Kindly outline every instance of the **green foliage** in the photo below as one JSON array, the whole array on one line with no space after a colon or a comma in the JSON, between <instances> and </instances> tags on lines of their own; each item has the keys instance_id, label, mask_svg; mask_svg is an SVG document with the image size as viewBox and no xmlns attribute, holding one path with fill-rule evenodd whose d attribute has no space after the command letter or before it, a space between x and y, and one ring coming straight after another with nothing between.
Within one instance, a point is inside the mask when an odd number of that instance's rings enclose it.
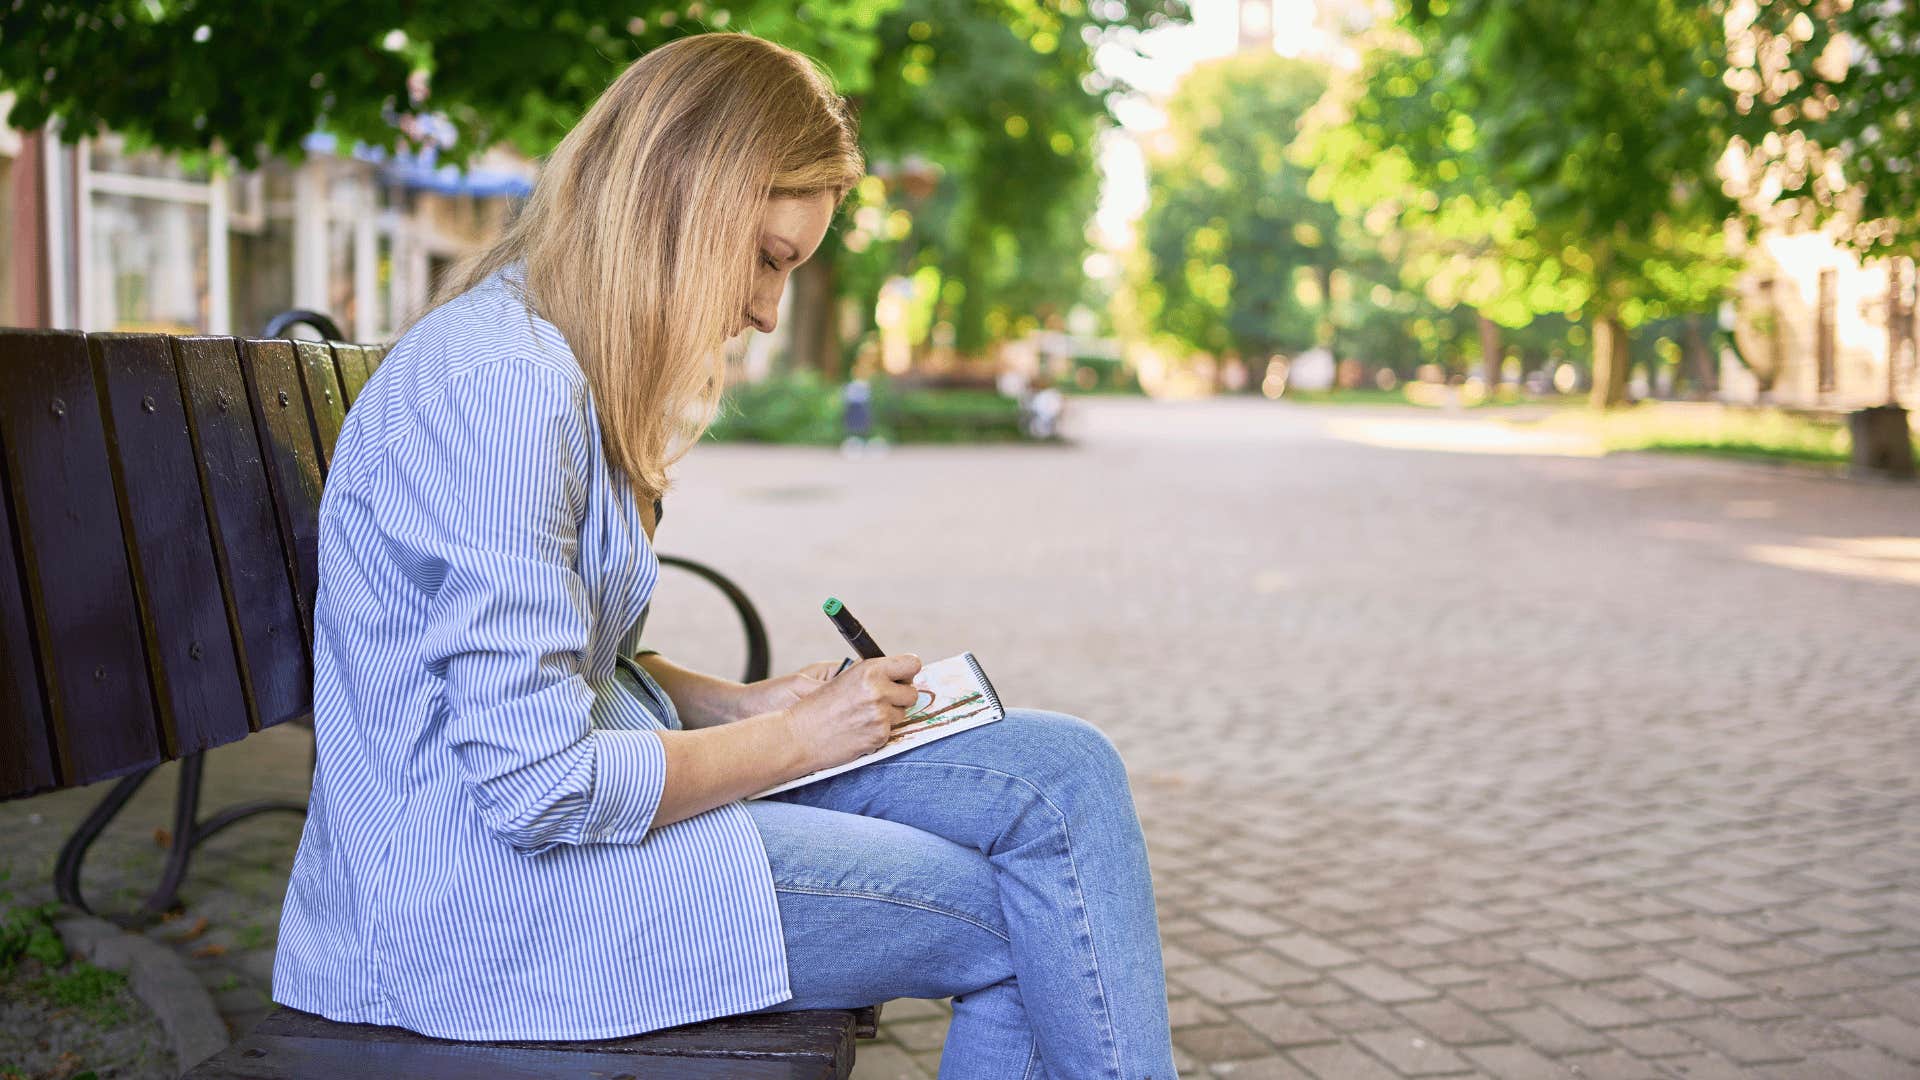
<instances>
[{"instance_id":1,"label":"green foliage","mask_svg":"<svg viewBox=\"0 0 1920 1080\"><path fill-rule=\"evenodd\" d=\"M34 906L13 906L0 913L0 975L9 972L21 959L30 959L50 968L57 967L67 962L66 950L52 923L52 916L58 909L56 904Z\"/></svg>"},{"instance_id":2,"label":"green foliage","mask_svg":"<svg viewBox=\"0 0 1920 1080\"><path fill-rule=\"evenodd\" d=\"M1674 0L1456 0L1406 5L1399 27L1370 54L1345 114L1321 134L1314 149L1321 187L1350 207L1374 205L1381 224L1402 232L1407 270L1436 304L1468 303L1502 324L1517 327L1542 314L1618 318L1629 327L1666 314L1702 309L1721 294L1735 269L1724 253L1723 224L1736 208L1716 178L1715 166L1733 131L1733 96L1722 80L1727 45L1717 5Z\"/></svg>"},{"instance_id":3,"label":"green foliage","mask_svg":"<svg viewBox=\"0 0 1920 1080\"><path fill-rule=\"evenodd\" d=\"M117 1024L126 1020L126 1011L119 999L127 984L126 976L83 962L76 962L69 970L50 972L33 983L33 989L56 1005L74 1008L99 1024Z\"/></svg>"},{"instance_id":4,"label":"green foliage","mask_svg":"<svg viewBox=\"0 0 1920 1080\"><path fill-rule=\"evenodd\" d=\"M1342 260L1336 211L1306 193L1307 173L1289 160L1288 150L1300 121L1325 89L1325 75L1317 65L1272 55L1242 55L1200 66L1185 79L1167 106L1170 142L1150 157L1150 205L1140 225L1145 259L1139 284L1142 315L1157 332L1191 350L1263 359L1274 352L1301 350L1322 340L1326 310L1324 282Z\"/></svg>"},{"instance_id":5,"label":"green foliage","mask_svg":"<svg viewBox=\"0 0 1920 1080\"><path fill-rule=\"evenodd\" d=\"M71 135L112 128L140 144L189 154L221 146L249 165L263 154L299 157L304 135L322 126L351 142L392 147L405 138L396 120L413 107L444 112L462 132L455 159L502 140L535 157L550 149L616 74L646 50L684 34L722 28L748 31L818 58L859 108L862 145L875 165L919 155L944 177L921 206L873 181L851 202L879 227L840 229L816 260L838 269L835 291L870 312L881 281L893 273L929 270L940 288L921 321L947 323L963 354L1025 331L1082 298L1087 222L1097 201L1096 134L1111 119L1106 98L1125 89L1094 70L1094 48L1188 15L1185 0L731 0L615 2L611 0L417 0L401 5L355 0L316 4L273 0L40 0L0 8L0 87L19 94L10 122L31 129L58 115ZM412 100L409 78L431 89L423 105Z\"/></svg>"},{"instance_id":6,"label":"green foliage","mask_svg":"<svg viewBox=\"0 0 1920 1080\"><path fill-rule=\"evenodd\" d=\"M1738 134L1761 172L1779 184L1776 200L1809 206L1817 219L1838 222L1842 238L1863 256L1920 253L1920 120L1912 104L1920 86L1920 6L1906 0L1857 0L1845 5L1819 0L1761 0L1751 23L1736 28L1732 68L1727 77L1739 104Z\"/></svg>"},{"instance_id":7,"label":"green foliage","mask_svg":"<svg viewBox=\"0 0 1920 1080\"><path fill-rule=\"evenodd\" d=\"M600 0L545 0L537 4L451 0L293 2L282 0L31 0L0 10L0 86L19 95L9 122L20 128L37 128L57 114L75 135L108 127L163 150L194 151L220 144L246 164L263 152L298 157L303 136L322 126L349 140L392 147L403 137L393 120L409 107L408 78L418 71L431 78L431 107L447 111L464 133L462 153L505 139L532 155L545 152L621 69L643 51L679 35L722 25L748 29L823 60L847 91L863 90L875 22L893 5L887 0L781 2L748 0L717 6Z\"/></svg>"},{"instance_id":8,"label":"green foliage","mask_svg":"<svg viewBox=\"0 0 1920 1080\"><path fill-rule=\"evenodd\" d=\"M921 204L885 187L877 176L862 187L845 247L838 256L841 294L871 303L885 277L934 268L940 289L925 322L949 324L960 353L975 353L991 341L1023 333L1080 299L1086 282L1081 264L1090 246L1084 230L1097 202L1096 136L1111 119L1106 99L1124 89L1093 69L1095 46L1187 15L1184 0L1130 0L1126 3L1084 3L1079 0L904 0L880 20L874 34L875 53L860 111L862 144L876 170L918 156L940 173L939 183Z\"/></svg>"},{"instance_id":9,"label":"green foliage","mask_svg":"<svg viewBox=\"0 0 1920 1080\"><path fill-rule=\"evenodd\" d=\"M841 386L803 369L781 377L736 386L730 390L721 415L707 434L713 440L824 445L836 445L845 437ZM1017 402L989 391L901 388L886 379L870 381L874 433L898 444L1021 440Z\"/></svg>"}]
</instances>

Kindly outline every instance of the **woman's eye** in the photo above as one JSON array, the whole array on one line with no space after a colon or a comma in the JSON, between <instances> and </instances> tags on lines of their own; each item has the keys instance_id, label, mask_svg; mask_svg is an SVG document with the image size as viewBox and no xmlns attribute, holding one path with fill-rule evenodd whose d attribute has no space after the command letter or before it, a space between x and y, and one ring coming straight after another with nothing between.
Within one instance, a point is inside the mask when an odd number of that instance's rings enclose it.
<instances>
[{"instance_id":1,"label":"woman's eye","mask_svg":"<svg viewBox=\"0 0 1920 1080\"><path fill-rule=\"evenodd\" d=\"M767 269L777 271L779 267L776 261L770 256L762 251L760 258L762 263Z\"/></svg>"}]
</instances>

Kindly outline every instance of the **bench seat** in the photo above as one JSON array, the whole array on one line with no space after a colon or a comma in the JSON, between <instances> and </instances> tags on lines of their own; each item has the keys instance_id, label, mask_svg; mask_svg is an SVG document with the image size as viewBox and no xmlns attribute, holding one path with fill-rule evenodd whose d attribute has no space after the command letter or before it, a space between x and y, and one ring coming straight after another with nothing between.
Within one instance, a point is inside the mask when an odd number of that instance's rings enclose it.
<instances>
[{"instance_id":1,"label":"bench seat","mask_svg":"<svg viewBox=\"0 0 1920 1080\"><path fill-rule=\"evenodd\" d=\"M435 1039L396 1027L339 1023L282 1006L222 1052L185 1074L185 1080L308 1080L314 1078L401 1076L422 1079L484 1076L492 1080L571 1078L602 1080L669 1078L748 1080L822 1080L848 1077L854 1060L853 1040L874 1035L879 1007L848 1011L805 1011L725 1017L622 1039L582 1042L505 1042L465 1043Z\"/></svg>"}]
</instances>

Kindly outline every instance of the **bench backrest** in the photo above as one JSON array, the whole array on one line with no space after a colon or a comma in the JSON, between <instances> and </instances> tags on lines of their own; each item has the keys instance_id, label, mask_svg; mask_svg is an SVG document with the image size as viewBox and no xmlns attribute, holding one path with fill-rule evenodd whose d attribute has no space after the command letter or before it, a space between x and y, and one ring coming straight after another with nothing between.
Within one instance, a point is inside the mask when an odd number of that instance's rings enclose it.
<instances>
[{"instance_id":1,"label":"bench backrest","mask_svg":"<svg viewBox=\"0 0 1920 1080\"><path fill-rule=\"evenodd\" d=\"M89 783L233 741L311 710L311 627L317 576L317 529L322 480L348 407L384 355L380 348L316 342L0 329L0 730L0 799Z\"/></svg>"}]
</instances>

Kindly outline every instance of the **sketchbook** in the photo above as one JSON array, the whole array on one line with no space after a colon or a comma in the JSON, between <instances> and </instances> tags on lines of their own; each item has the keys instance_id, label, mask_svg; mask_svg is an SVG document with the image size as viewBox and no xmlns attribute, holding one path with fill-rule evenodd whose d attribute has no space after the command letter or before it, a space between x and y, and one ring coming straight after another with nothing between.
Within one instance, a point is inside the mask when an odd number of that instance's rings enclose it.
<instances>
[{"instance_id":1,"label":"sketchbook","mask_svg":"<svg viewBox=\"0 0 1920 1080\"><path fill-rule=\"evenodd\" d=\"M973 654L968 652L924 665L912 681L920 696L882 748L844 763L810 773L749 796L753 799L809 784L1003 718L1005 714L997 694Z\"/></svg>"}]
</instances>

